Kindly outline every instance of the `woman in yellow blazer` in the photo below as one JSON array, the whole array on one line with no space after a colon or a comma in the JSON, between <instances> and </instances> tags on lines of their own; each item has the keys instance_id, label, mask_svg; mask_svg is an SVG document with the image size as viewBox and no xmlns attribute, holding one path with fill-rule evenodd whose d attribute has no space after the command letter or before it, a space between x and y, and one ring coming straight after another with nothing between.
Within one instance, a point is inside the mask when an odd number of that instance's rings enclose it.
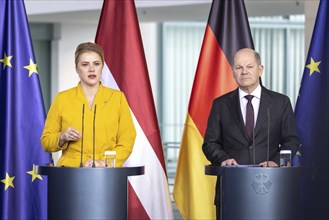
<instances>
[{"instance_id":1,"label":"woman in yellow blazer","mask_svg":"<svg viewBox=\"0 0 329 220\"><path fill-rule=\"evenodd\" d=\"M75 87L57 94L49 110L41 139L41 143L45 151L50 152L54 152L62 150L62 155L56 166L76 167L80 166L81 152L82 148L82 162L84 167L91 167L93 160L93 145L95 148L95 167L104 167L104 152L107 150L113 150L117 152L116 161L116 166L120 167L131 153L135 139L136 133L127 100L122 92L105 87L101 84L100 80L104 63L104 58L103 51L98 45L88 42L79 45L76 50L75 55L75 59L76 71L79 76L80 80L79 84Z\"/></svg>"}]
</instances>

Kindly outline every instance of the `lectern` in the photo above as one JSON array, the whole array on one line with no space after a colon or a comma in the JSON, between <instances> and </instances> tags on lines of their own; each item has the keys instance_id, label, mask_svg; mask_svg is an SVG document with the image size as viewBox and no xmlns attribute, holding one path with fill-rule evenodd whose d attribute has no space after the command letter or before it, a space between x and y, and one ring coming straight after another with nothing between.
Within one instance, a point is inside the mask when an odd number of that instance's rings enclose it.
<instances>
[{"instance_id":1,"label":"lectern","mask_svg":"<svg viewBox=\"0 0 329 220\"><path fill-rule=\"evenodd\" d=\"M61 167L37 166L36 172L41 175L48 175L48 219L127 219L127 184L129 176L140 175L144 175L144 166L134 167L110 168L73 168Z\"/></svg>"},{"instance_id":2,"label":"lectern","mask_svg":"<svg viewBox=\"0 0 329 220\"><path fill-rule=\"evenodd\" d=\"M295 167L273 168L245 166L234 166L224 167L207 165L205 168L205 174L218 176L220 181L221 215L221 220L279 220L284 220L301 219L301 168Z\"/></svg>"}]
</instances>

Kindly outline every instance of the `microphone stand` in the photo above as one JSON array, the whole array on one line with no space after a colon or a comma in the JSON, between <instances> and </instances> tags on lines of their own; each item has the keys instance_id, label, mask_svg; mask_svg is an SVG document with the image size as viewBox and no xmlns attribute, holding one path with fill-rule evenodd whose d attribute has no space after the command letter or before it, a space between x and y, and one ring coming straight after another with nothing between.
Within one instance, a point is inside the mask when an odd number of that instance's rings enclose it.
<instances>
[{"instance_id":1,"label":"microphone stand","mask_svg":"<svg viewBox=\"0 0 329 220\"><path fill-rule=\"evenodd\" d=\"M93 128L93 160L92 167L95 168L95 127L96 111L96 106L97 108L96 103L94 109L94 113Z\"/></svg>"},{"instance_id":2,"label":"microphone stand","mask_svg":"<svg viewBox=\"0 0 329 220\"><path fill-rule=\"evenodd\" d=\"M252 134L253 140L252 139L253 142L252 144L253 148L253 166L256 166L255 153L255 130L253 127L253 136Z\"/></svg>"},{"instance_id":3,"label":"microphone stand","mask_svg":"<svg viewBox=\"0 0 329 220\"><path fill-rule=\"evenodd\" d=\"M269 106L267 109L268 124L268 128L267 141L267 168L269 165L269 147L270 131L270 117Z\"/></svg>"},{"instance_id":4,"label":"microphone stand","mask_svg":"<svg viewBox=\"0 0 329 220\"><path fill-rule=\"evenodd\" d=\"M80 167L83 167L83 162L82 164L83 158L83 146L84 130L84 110L85 104L83 104L82 109L82 132L81 147L81 154L80 163Z\"/></svg>"}]
</instances>

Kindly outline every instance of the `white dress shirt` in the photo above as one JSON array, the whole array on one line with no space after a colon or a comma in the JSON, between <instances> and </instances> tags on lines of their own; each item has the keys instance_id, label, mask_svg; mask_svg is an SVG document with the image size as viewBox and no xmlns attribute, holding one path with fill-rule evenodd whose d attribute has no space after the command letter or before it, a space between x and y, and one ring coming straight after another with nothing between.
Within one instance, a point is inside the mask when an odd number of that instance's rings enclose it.
<instances>
[{"instance_id":1,"label":"white dress shirt","mask_svg":"<svg viewBox=\"0 0 329 220\"><path fill-rule=\"evenodd\" d=\"M254 96L251 102L252 102L253 107L254 111L254 128L256 125L257 117L258 115L260 102L261 92L261 87L259 84L256 89L250 94ZM246 95L250 95L239 88L239 93L240 105L243 118L244 122L245 125L246 121L246 106L248 101L245 97Z\"/></svg>"}]
</instances>

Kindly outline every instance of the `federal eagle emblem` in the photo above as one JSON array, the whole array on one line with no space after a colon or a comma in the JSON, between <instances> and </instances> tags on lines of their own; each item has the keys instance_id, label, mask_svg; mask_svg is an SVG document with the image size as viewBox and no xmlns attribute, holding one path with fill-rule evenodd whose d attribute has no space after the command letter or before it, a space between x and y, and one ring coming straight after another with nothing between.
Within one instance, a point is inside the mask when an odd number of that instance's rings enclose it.
<instances>
[{"instance_id":1,"label":"federal eagle emblem","mask_svg":"<svg viewBox=\"0 0 329 220\"><path fill-rule=\"evenodd\" d=\"M270 179L267 174L266 174L258 173L260 174L256 174L253 183L251 185L253 189L254 189L257 194L264 194L268 193L271 187L272 183Z\"/></svg>"}]
</instances>

